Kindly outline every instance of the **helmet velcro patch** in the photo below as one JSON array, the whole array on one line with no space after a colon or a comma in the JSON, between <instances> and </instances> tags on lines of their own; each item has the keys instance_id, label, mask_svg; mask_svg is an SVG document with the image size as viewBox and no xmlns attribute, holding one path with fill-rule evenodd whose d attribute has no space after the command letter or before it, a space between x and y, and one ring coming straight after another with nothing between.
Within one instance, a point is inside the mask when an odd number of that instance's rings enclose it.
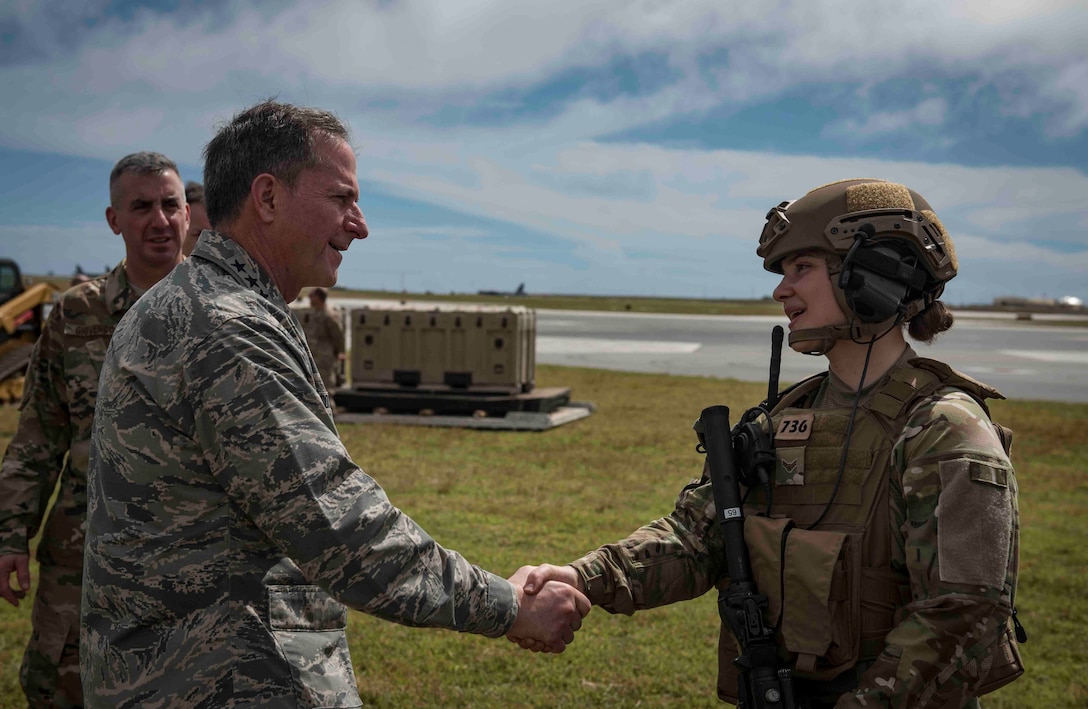
<instances>
[{"instance_id":1,"label":"helmet velcro patch","mask_svg":"<svg viewBox=\"0 0 1088 709\"><path fill-rule=\"evenodd\" d=\"M915 204L907 187L900 184L889 182L868 182L850 186L846 190L847 212L854 212L878 209L898 208L915 210Z\"/></svg>"}]
</instances>

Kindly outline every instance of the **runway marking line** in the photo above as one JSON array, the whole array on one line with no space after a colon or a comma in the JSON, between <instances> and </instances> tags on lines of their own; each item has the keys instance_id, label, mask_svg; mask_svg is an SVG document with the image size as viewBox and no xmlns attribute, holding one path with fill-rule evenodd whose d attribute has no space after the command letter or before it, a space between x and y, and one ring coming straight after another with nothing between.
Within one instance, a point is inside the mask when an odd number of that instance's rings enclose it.
<instances>
[{"instance_id":1,"label":"runway marking line","mask_svg":"<svg viewBox=\"0 0 1088 709\"><path fill-rule=\"evenodd\" d=\"M1047 351L1025 350L1001 350L1000 354L1034 360L1055 363L1066 363L1073 364L1088 365L1088 352L1078 351Z\"/></svg>"},{"instance_id":2,"label":"runway marking line","mask_svg":"<svg viewBox=\"0 0 1088 709\"><path fill-rule=\"evenodd\" d=\"M541 354L690 354L696 352L703 344L696 342L655 341L645 340L622 340L572 337L538 336L536 340L536 353Z\"/></svg>"}]
</instances>

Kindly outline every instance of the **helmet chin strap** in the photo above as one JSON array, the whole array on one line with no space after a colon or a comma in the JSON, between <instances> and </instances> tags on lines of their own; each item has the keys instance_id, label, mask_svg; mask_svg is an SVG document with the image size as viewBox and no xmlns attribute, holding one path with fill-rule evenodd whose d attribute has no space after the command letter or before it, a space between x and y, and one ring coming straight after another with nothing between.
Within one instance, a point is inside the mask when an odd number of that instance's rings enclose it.
<instances>
[{"instance_id":1,"label":"helmet chin strap","mask_svg":"<svg viewBox=\"0 0 1088 709\"><path fill-rule=\"evenodd\" d=\"M838 340L849 340L861 344L880 339L899 323L908 321L922 311L926 305L926 299L917 299L909 304L904 313L879 323L862 323L853 319L845 324L792 331L789 335L789 343L791 347L795 344L805 342L818 342L817 347L804 350L802 354L813 355L823 355L830 351Z\"/></svg>"},{"instance_id":2,"label":"helmet chin strap","mask_svg":"<svg viewBox=\"0 0 1088 709\"><path fill-rule=\"evenodd\" d=\"M838 338L835 332L835 328L828 327L824 328L807 329L789 332L788 342L791 347L802 342L813 342L817 343L816 347L812 347L804 350L803 354L816 356L826 354L834 345Z\"/></svg>"},{"instance_id":3,"label":"helmet chin strap","mask_svg":"<svg viewBox=\"0 0 1088 709\"><path fill-rule=\"evenodd\" d=\"M886 333L894 324L894 319L880 323L867 324L854 321L846 324L793 331L789 334L789 342L791 346L804 342L816 342L817 346L804 350L802 354L811 355L823 355L830 351L838 340L851 340L857 342L864 342Z\"/></svg>"}]
</instances>

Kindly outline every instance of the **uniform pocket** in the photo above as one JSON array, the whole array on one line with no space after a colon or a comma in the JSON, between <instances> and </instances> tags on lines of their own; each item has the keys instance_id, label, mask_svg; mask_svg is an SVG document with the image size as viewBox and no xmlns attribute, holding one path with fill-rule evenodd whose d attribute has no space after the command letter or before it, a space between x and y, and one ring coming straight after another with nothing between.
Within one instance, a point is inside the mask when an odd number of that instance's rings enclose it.
<instances>
[{"instance_id":1,"label":"uniform pocket","mask_svg":"<svg viewBox=\"0 0 1088 709\"><path fill-rule=\"evenodd\" d=\"M783 570L782 639L787 650L798 655L796 665L799 674L817 679L834 677L857 661L860 643L860 560L855 548L855 539L846 533L793 529L786 538Z\"/></svg>"},{"instance_id":2,"label":"uniform pocket","mask_svg":"<svg viewBox=\"0 0 1088 709\"><path fill-rule=\"evenodd\" d=\"M292 672L300 706L316 708L331 707L362 707L356 684L345 633L347 615L346 608L317 586L270 586L268 591L270 627Z\"/></svg>"},{"instance_id":3,"label":"uniform pocket","mask_svg":"<svg viewBox=\"0 0 1088 709\"><path fill-rule=\"evenodd\" d=\"M768 597L767 623L778 626L778 643L794 656L798 675L814 679L830 679L855 664L859 657L861 630L860 584L861 570L857 537L842 532L816 531L797 528L789 518L772 518L754 515L745 518L745 541L749 550L753 577L759 592Z\"/></svg>"},{"instance_id":4,"label":"uniform pocket","mask_svg":"<svg viewBox=\"0 0 1088 709\"><path fill-rule=\"evenodd\" d=\"M782 590L781 579L783 540L784 535L793 525L792 521L786 518L775 518L755 515L744 518L744 532L745 542L749 550L752 577L760 593L768 598L768 615L764 620L768 625L777 627L782 611Z\"/></svg>"}]
</instances>

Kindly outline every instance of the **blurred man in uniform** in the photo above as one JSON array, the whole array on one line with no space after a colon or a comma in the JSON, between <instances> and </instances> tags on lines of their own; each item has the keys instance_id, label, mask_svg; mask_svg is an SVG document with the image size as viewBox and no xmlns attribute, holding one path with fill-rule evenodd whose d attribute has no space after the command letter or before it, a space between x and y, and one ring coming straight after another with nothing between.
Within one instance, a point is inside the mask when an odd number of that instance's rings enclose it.
<instances>
[{"instance_id":1,"label":"blurred man in uniform","mask_svg":"<svg viewBox=\"0 0 1088 709\"><path fill-rule=\"evenodd\" d=\"M327 304L327 292L324 288L318 287L311 290L309 294L310 309L300 312L300 317L308 345L313 356L326 390L331 391L340 384L340 367L345 357L345 337L339 313L330 309Z\"/></svg>"},{"instance_id":2,"label":"blurred man in uniform","mask_svg":"<svg viewBox=\"0 0 1088 709\"><path fill-rule=\"evenodd\" d=\"M440 545L389 500L380 486L351 460L336 430L329 401L299 323L288 306L305 286L333 286L345 250L369 231L360 208L355 156L343 123L327 112L267 101L238 114L205 148L206 205L215 230L204 232L191 257L142 299L118 327L107 355L94 431L88 487L88 543L85 556L81 651L84 690L89 706L234 706L361 707L345 632L348 606L405 625L448 628L492 637L527 634L554 652L563 651L590 605L583 594L564 584L549 584L530 599L520 586L481 569Z\"/></svg>"},{"instance_id":3,"label":"blurred man in uniform","mask_svg":"<svg viewBox=\"0 0 1088 709\"><path fill-rule=\"evenodd\" d=\"M126 258L108 273L68 289L52 309L33 353L27 373L21 416L0 468L0 596L15 606L30 588L29 542L41 528L47 504L56 490L57 498L46 521L38 549L39 580L32 613L32 633L20 670L20 681L32 707L66 707L82 705L78 652L80 597L86 511L86 478L91 429L101 367L114 327L144 291L164 277L182 260L181 245L188 226L188 213L182 183L175 163L159 153L142 152L122 157L110 174L110 206L105 210L109 227L124 240Z\"/></svg>"},{"instance_id":4,"label":"blurred man in uniform","mask_svg":"<svg viewBox=\"0 0 1088 709\"><path fill-rule=\"evenodd\" d=\"M183 245L183 253L186 257L191 254L198 238L203 230L212 228L207 213L204 201L204 190L203 185L194 181L188 181L185 186L186 201L190 210L190 224Z\"/></svg>"}]
</instances>

